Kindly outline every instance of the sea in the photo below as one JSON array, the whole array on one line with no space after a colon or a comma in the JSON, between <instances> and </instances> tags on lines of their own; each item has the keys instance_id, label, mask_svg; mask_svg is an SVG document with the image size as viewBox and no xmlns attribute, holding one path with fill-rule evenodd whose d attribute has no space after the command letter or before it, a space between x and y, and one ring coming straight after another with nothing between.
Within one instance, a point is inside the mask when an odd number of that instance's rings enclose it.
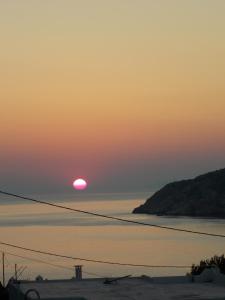
<instances>
[{"instance_id":1,"label":"sea","mask_svg":"<svg viewBox=\"0 0 225 300\"><path fill-rule=\"evenodd\" d=\"M19 279L35 279L39 274L45 279L67 279L75 276L74 265L82 265L83 277L89 278L98 277L116 277L129 275L136 276L146 275L150 276L161 276L184 275L188 273L192 264L198 264L201 259L206 259L216 255L222 255L225 251L225 238L213 237L181 232L129 223L122 222L70 211L35 203L6 196L0 196L0 242L7 243L35 250L55 253L60 255L73 257L76 259L63 258L26 251L0 244L0 251L4 252L5 274L7 280L15 275L15 269ZM143 203L152 192L143 193L118 193L92 194L82 193L74 195L31 195L36 199L55 203L77 209L152 224L219 234L225 234L225 220L219 219L194 218L186 217L167 217L138 214L132 214L133 209ZM91 262L90 260L113 262L125 264L150 265L150 267L144 266L131 266ZM181 268L176 268L172 266L184 266ZM2 282L2 274L1 270L0 278Z\"/></svg>"}]
</instances>

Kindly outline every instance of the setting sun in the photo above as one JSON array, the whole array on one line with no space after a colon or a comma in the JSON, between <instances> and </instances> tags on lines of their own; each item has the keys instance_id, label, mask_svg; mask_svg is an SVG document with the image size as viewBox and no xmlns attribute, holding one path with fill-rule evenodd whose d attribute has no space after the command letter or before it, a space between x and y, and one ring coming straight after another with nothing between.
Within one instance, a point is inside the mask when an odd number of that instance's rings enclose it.
<instances>
[{"instance_id":1,"label":"setting sun","mask_svg":"<svg viewBox=\"0 0 225 300\"><path fill-rule=\"evenodd\" d=\"M83 190L87 188L87 183L84 179L80 178L76 179L73 183L73 187L77 190Z\"/></svg>"}]
</instances>

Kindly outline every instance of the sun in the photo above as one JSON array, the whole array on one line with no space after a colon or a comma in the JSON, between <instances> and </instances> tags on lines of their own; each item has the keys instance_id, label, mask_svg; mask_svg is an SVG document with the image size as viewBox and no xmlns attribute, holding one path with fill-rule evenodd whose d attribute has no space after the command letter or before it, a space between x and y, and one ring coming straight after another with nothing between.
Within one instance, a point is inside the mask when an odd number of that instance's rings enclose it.
<instances>
[{"instance_id":1,"label":"sun","mask_svg":"<svg viewBox=\"0 0 225 300\"><path fill-rule=\"evenodd\" d=\"M87 183L84 179L80 178L76 178L78 179L75 179L73 183L73 187L77 190L85 190L87 187Z\"/></svg>"}]
</instances>

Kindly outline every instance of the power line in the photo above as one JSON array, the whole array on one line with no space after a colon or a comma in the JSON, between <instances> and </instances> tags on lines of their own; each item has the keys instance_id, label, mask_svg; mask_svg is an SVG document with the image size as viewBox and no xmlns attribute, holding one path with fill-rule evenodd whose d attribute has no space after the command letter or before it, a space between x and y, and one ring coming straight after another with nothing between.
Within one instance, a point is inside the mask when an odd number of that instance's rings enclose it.
<instances>
[{"instance_id":1,"label":"power line","mask_svg":"<svg viewBox=\"0 0 225 300\"><path fill-rule=\"evenodd\" d=\"M14 257L22 258L23 259L36 262L41 263L55 267L64 269L72 271L74 271L74 268L72 267L63 266L58 264L52 263L38 259L29 257L16 254L15 254L8 252L4 251L4 253ZM98 274L85 271L83 271L84 274L97 276L102 277L102 276Z\"/></svg>"},{"instance_id":2,"label":"power line","mask_svg":"<svg viewBox=\"0 0 225 300\"><path fill-rule=\"evenodd\" d=\"M96 276L101 278L104 277L109 277L107 276L103 275L105 276L98 274L94 273L85 271L82 270L82 273L89 275Z\"/></svg>"},{"instance_id":3,"label":"power line","mask_svg":"<svg viewBox=\"0 0 225 300\"><path fill-rule=\"evenodd\" d=\"M22 267L21 271L18 273L17 278L19 278L27 268L27 266L23 266L25 267Z\"/></svg>"},{"instance_id":4,"label":"power line","mask_svg":"<svg viewBox=\"0 0 225 300\"><path fill-rule=\"evenodd\" d=\"M68 259L84 261L88 262L105 264L114 265L127 266L132 267L136 267L155 268L190 268L190 266L186 266L168 265L155 265L141 264L125 263L108 261L91 259L87 258L76 257L65 255L60 254L46 251L38 250L17 245L0 241L0 244L14 248L19 249L26 251L42 254L52 256Z\"/></svg>"},{"instance_id":5,"label":"power line","mask_svg":"<svg viewBox=\"0 0 225 300\"><path fill-rule=\"evenodd\" d=\"M208 236L225 238L225 235L221 234L217 234L204 232L191 230L179 228L171 227L172 226L167 226L152 224L138 221L132 220L101 214L73 208L67 207L65 206L52 203L23 196L3 191L0 190L0 193L6 195L30 201L37 203L59 208L75 212L86 214L103 218L110 219L127 223L129 223L141 225L163 229L176 231L195 234Z\"/></svg>"},{"instance_id":6,"label":"power line","mask_svg":"<svg viewBox=\"0 0 225 300\"><path fill-rule=\"evenodd\" d=\"M56 267L69 270L75 270L71 267L68 267L52 263L41 260L40 259L32 258L20 255L11 253L9 252L4 251L4 253L5 253L11 256L21 258L23 259L32 261L45 264Z\"/></svg>"}]
</instances>

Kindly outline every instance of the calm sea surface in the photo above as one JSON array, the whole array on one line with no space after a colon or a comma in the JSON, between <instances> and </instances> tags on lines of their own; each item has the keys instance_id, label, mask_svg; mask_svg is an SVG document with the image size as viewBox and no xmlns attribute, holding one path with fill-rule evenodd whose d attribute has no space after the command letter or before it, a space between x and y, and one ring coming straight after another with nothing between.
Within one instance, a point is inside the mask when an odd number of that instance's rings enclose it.
<instances>
[{"instance_id":1,"label":"calm sea surface","mask_svg":"<svg viewBox=\"0 0 225 300\"><path fill-rule=\"evenodd\" d=\"M200 259L210 257L216 254L220 255L225 252L225 239L213 237L209 237L142 226L122 223L114 221L66 211L60 209L37 204L21 203L15 200L3 199L0 206L0 240L5 242L19 245L39 250L54 252L60 254L89 259L114 261L126 263L160 265L190 265L194 263L198 263ZM14 275L15 263L22 273L19 278L32 279L40 274L45 278L70 278L74 276L73 265L82 263L85 277L101 276L140 275L145 274L150 276L163 275L179 275L187 273L189 269L129 267L91 263L77 260L69 260L31 253L1 245L0 249L6 253L6 274L8 278ZM162 225L208 232L225 234L225 220L163 217L131 214L132 209L141 204L148 195L129 194L104 194L84 198L79 201L68 199L60 203L70 207L120 217ZM62 266L63 268L52 266L39 262L13 256L12 254L44 261ZM41 200L50 200L54 203L54 198L37 197ZM59 199L55 200L59 203Z\"/></svg>"}]
</instances>

